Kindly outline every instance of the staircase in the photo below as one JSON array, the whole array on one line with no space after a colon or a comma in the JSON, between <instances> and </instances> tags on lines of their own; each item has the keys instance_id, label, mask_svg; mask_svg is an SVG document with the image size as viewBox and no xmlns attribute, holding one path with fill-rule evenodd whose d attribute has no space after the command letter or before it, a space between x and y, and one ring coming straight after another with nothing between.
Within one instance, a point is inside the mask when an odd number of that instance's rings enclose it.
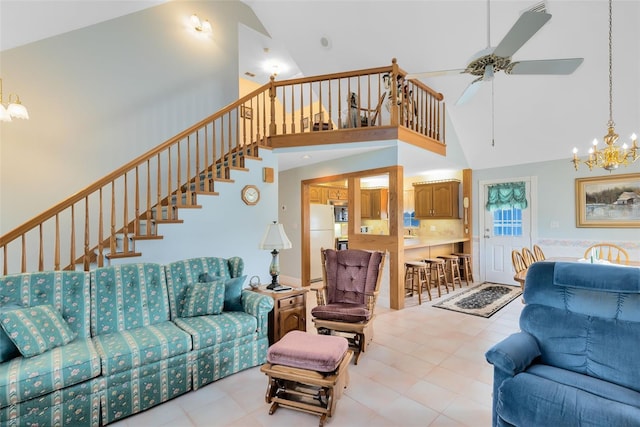
<instances>
[{"instance_id":1,"label":"staircase","mask_svg":"<svg viewBox=\"0 0 640 427\"><path fill-rule=\"evenodd\" d=\"M217 183L232 183L231 170L246 171L245 159L260 160L259 150L286 147L371 140L398 139L398 129L415 144L440 154L445 153L444 132L444 103L442 95L418 81L403 81L404 72L393 59L391 66L275 82L273 78L266 84L168 140L4 235L0 237L2 274L32 271L81 269L87 271L113 259L141 256L135 249L135 241L161 239L157 225L165 223L183 223L178 214L181 209L198 209L198 195L217 195L216 188Z\"/></svg>"}]
</instances>

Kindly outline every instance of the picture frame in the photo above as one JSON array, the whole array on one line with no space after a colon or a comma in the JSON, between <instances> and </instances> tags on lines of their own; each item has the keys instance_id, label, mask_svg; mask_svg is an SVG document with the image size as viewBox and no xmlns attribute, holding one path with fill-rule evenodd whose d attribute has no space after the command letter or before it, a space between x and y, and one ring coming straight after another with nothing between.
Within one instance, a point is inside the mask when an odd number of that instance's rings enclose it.
<instances>
[{"instance_id":1,"label":"picture frame","mask_svg":"<svg viewBox=\"0 0 640 427\"><path fill-rule=\"evenodd\" d=\"M309 128L309 117L304 117L302 120L302 126L303 130Z\"/></svg>"},{"instance_id":2,"label":"picture frame","mask_svg":"<svg viewBox=\"0 0 640 427\"><path fill-rule=\"evenodd\" d=\"M240 108L240 116L243 118L248 119L252 119L252 109L251 107L247 107L243 105L241 105Z\"/></svg>"},{"instance_id":3,"label":"picture frame","mask_svg":"<svg viewBox=\"0 0 640 427\"><path fill-rule=\"evenodd\" d=\"M319 112L319 113L314 114L314 124L318 124L323 122L323 112Z\"/></svg>"},{"instance_id":4,"label":"picture frame","mask_svg":"<svg viewBox=\"0 0 640 427\"><path fill-rule=\"evenodd\" d=\"M618 175L580 178L575 179L576 227L607 228L640 228L640 173Z\"/></svg>"}]
</instances>

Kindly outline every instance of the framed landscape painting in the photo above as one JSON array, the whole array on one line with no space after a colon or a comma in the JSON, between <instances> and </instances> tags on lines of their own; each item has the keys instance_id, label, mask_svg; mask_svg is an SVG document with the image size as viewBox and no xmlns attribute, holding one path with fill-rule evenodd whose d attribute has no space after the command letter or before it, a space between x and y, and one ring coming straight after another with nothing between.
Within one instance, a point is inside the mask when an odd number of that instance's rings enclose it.
<instances>
[{"instance_id":1,"label":"framed landscape painting","mask_svg":"<svg viewBox=\"0 0 640 427\"><path fill-rule=\"evenodd\" d=\"M576 208L576 227L595 227L640 228L640 174L623 174L625 175L604 176L589 178L579 178L575 180Z\"/></svg>"}]
</instances>

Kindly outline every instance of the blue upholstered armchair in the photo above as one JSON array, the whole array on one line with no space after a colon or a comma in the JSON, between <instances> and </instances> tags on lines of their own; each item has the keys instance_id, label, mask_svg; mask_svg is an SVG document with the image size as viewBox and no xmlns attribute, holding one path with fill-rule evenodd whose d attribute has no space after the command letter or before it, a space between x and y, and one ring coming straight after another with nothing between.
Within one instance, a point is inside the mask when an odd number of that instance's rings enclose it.
<instances>
[{"instance_id":1,"label":"blue upholstered armchair","mask_svg":"<svg viewBox=\"0 0 640 427\"><path fill-rule=\"evenodd\" d=\"M593 264L550 262L537 262L530 267L526 278L524 298L527 304L522 311L520 319L521 332L514 334L492 347L486 354L487 361L494 366L493 405L493 426L640 426L640 289L640 268Z\"/></svg>"}]
</instances>

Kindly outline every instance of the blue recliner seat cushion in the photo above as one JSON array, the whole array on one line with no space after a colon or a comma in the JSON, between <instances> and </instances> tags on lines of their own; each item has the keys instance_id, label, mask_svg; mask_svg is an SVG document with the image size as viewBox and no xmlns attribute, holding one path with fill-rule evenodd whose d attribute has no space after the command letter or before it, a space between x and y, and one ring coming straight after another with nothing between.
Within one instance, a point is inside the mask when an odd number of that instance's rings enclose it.
<instances>
[{"instance_id":1,"label":"blue recliner seat cushion","mask_svg":"<svg viewBox=\"0 0 640 427\"><path fill-rule=\"evenodd\" d=\"M640 393L602 380L559 368L542 365L534 365L527 371L507 380L500 386L496 410L502 424L524 426L578 426L582 427L591 426L595 427L610 426L640 426Z\"/></svg>"}]
</instances>

